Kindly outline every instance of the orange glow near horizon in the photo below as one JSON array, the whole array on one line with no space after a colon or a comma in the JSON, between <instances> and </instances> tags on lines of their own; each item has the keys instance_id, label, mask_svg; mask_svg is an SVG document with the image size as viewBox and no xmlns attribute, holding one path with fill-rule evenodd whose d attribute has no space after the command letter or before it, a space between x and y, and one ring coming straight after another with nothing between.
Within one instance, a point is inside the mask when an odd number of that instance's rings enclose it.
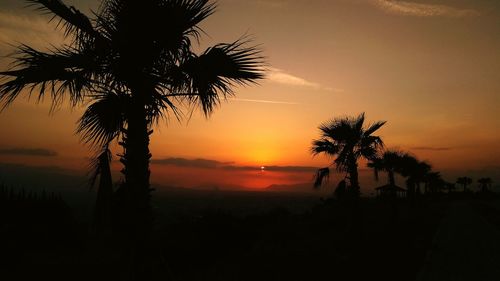
<instances>
[{"instance_id":1,"label":"orange glow near horizon","mask_svg":"<svg viewBox=\"0 0 500 281\"><path fill-rule=\"evenodd\" d=\"M223 102L207 120L199 111L178 123L174 118L154 128L150 148L154 160L172 158L212 160L219 166L234 166L241 169L207 168L151 164L152 182L166 186L215 186L263 188L273 184L288 185L312 182L313 172L273 171L267 167L276 166L324 167L332 161L324 156L311 157L310 150L311 140L318 137L318 125L332 118L366 112L367 123L382 120L389 121L379 132L388 148L397 148L411 152L421 159L428 161L451 182L457 175L488 176L500 183L500 120L498 110L500 102L500 38L497 33L500 22L500 5L494 1L471 1L446 11L474 10L474 14L459 14L420 15L417 10L403 14L387 10L368 1L241 1L219 0L217 12L201 26L211 36L202 36L200 49L221 42L232 42L247 31L255 36L255 43L262 44L269 66L267 78L256 85L234 88L236 95ZM41 148L57 152L54 156L0 154L0 162L37 166L54 166L81 171L87 169L89 159L94 153L75 136L75 124L83 111L83 106L70 111L66 105L49 116L49 97L39 104L22 97L0 114L0 149L21 148ZM0 2L0 41L9 43L20 42L43 48L61 42L63 37L55 35L52 26L42 26L47 19L23 8L20 3ZM98 0L75 1L86 9L97 7ZM4 43L0 48L0 55L4 56L13 50ZM115 161L122 148L114 143L112 149ZM363 171L366 183L373 181L371 171ZM0 70L4 70L10 61L1 57ZM114 171L121 170L120 163L113 163ZM240 167L255 167L254 171ZM363 161L359 169L366 168Z\"/></svg>"}]
</instances>

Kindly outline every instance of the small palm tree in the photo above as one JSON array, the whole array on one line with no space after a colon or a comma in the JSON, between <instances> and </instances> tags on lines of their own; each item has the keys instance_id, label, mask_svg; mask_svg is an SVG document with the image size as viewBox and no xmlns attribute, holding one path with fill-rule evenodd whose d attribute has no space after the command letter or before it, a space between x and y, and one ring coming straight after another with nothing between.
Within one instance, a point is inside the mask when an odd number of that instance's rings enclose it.
<instances>
[{"instance_id":1,"label":"small palm tree","mask_svg":"<svg viewBox=\"0 0 500 281\"><path fill-rule=\"evenodd\" d=\"M388 184L395 187L395 174L401 172L402 166L402 162L406 156L406 153L400 151L394 150L386 150L382 155L374 158L368 163L368 167L372 168L374 171L375 179L378 180L380 171L387 172L388 176Z\"/></svg>"},{"instance_id":2,"label":"small palm tree","mask_svg":"<svg viewBox=\"0 0 500 281\"><path fill-rule=\"evenodd\" d=\"M450 194L454 191L452 190L455 190L455 183L447 182L445 182L445 187L447 188L448 192L448 194Z\"/></svg>"},{"instance_id":3,"label":"small palm tree","mask_svg":"<svg viewBox=\"0 0 500 281\"><path fill-rule=\"evenodd\" d=\"M492 179L487 177L486 178L482 178L478 179L479 188L481 189L481 192L487 192L491 186L492 184Z\"/></svg>"},{"instance_id":4,"label":"small palm tree","mask_svg":"<svg viewBox=\"0 0 500 281\"><path fill-rule=\"evenodd\" d=\"M446 183L443 179L440 173L441 172L430 172L426 174L425 179L426 190L432 194L432 193L436 193L441 191L441 190L445 188Z\"/></svg>"},{"instance_id":5,"label":"small palm tree","mask_svg":"<svg viewBox=\"0 0 500 281\"><path fill-rule=\"evenodd\" d=\"M415 205L416 199L416 195L422 194L420 189L421 185L425 180L425 175L431 171L431 166L427 162L418 160L416 157L408 153L405 153L402 158L400 162L399 173L404 177L406 177L407 194L412 206Z\"/></svg>"},{"instance_id":6,"label":"small palm tree","mask_svg":"<svg viewBox=\"0 0 500 281\"><path fill-rule=\"evenodd\" d=\"M457 178L456 183L463 186L463 192L466 192L467 190L467 186L471 184L472 184L472 179L466 176L462 177Z\"/></svg>"},{"instance_id":7,"label":"small palm tree","mask_svg":"<svg viewBox=\"0 0 500 281\"><path fill-rule=\"evenodd\" d=\"M333 119L322 124L319 127L321 138L313 141L311 149L312 155L324 154L330 157L335 158L332 163L338 171L346 172L350 183L349 190L358 196L360 189L358 175L358 159L363 158L370 160L374 158L383 146L383 142L381 138L373 134L385 124L385 121L378 121L364 128L365 116L363 113L356 117L346 117ZM318 170L316 174L314 186L319 187L327 179L330 172L330 168L326 167Z\"/></svg>"}]
</instances>

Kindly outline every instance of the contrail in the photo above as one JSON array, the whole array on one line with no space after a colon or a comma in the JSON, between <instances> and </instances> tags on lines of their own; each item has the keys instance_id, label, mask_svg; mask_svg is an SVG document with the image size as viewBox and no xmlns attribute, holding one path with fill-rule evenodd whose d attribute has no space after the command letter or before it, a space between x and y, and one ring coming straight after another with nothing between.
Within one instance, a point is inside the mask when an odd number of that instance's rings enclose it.
<instances>
[{"instance_id":1,"label":"contrail","mask_svg":"<svg viewBox=\"0 0 500 281\"><path fill-rule=\"evenodd\" d=\"M247 99L233 98L229 100L231 100L245 102L265 103L272 104L280 104L293 105L297 105L300 104L295 102L277 101L263 100Z\"/></svg>"}]
</instances>

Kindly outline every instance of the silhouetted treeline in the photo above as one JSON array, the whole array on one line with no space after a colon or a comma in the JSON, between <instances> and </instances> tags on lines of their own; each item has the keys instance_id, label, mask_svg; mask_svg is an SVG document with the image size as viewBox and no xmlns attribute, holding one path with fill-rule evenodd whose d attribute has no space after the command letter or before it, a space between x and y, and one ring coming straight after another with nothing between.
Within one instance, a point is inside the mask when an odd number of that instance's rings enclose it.
<instances>
[{"instance_id":1,"label":"silhouetted treeline","mask_svg":"<svg viewBox=\"0 0 500 281\"><path fill-rule=\"evenodd\" d=\"M3 238L14 243L17 251L26 248L40 248L61 247L63 242L72 237L69 234L75 225L70 207L65 203L60 194L43 191L35 191L23 189L15 189L0 183L0 221L2 234Z\"/></svg>"}]
</instances>

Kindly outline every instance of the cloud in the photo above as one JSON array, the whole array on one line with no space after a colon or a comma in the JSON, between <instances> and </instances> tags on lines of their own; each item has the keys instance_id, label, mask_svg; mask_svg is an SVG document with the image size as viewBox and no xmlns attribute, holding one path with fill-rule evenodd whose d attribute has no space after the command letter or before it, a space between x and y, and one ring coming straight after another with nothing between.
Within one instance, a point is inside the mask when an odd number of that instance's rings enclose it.
<instances>
[{"instance_id":1,"label":"cloud","mask_svg":"<svg viewBox=\"0 0 500 281\"><path fill-rule=\"evenodd\" d=\"M57 21L53 21L49 24L49 18L37 15L27 15L18 13L14 11L0 11L0 49L3 52L13 51L10 45L26 44L37 49L45 49L50 48L51 45L58 45L64 41L63 31L57 30L56 25Z\"/></svg>"},{"instance_id":2,"label":"cloud","mask_svg":"<svg viewBox=\"0 0 500 281\"><path fill-rule=\"evenodd\" d=\"M372 4L373 4L387 12L393 14L404 15L408 16L429 17L451 17L458 18L478 16L481 14L479 12L473 9L462 9L449 6L445 5L433 4L427 4L419 3L408 1L386 0L371 0Z\"/></svg>"},{"instance_id":3,"label":"cloud","mask_svg":"<svg viewBox=\"0 0 500 281\"><path fill-rule=\"evenodd\" d=\"M324 86L318 83L312 82L294 75L288 73L283 70L277 68L269 67L267 74L267 79L273 82L286 85L294 86L298 86L311 88L317 90L323 90L337 92L343 92L343 89L336 89Z\"/></svg>"},{"instance_id":4,"label":"cloud","mask_svg":"<svg viewBox=\"0 0 500 281\"><path fill-rule=\"evenodd\" d=\"M454 149L450 147L434 147L420 146L418 147L411 147L411 149L416 150L433 151L448 151Z\"/></svg>"},{"instance_id":5,"label":"cloud","mask_svg":"<svg viewBox=\"0 0 500 281\"><path fill-rule=\"evenodd\" d=\"M0 149L0 155L10 155L29 156L52 157L58 155L57 152L52 150L40 148L2 148L4 149Z\"/></svg>"},{"instance_id":6,"label":"cloud","mask_svg":"<svg viewBox=\"0 0 500 281\"><path fill-rule=\"evenodd\" d=\"M232 98L231 100L235 101L246 102L260 103L277 104L294 105L298 105L299 103L294 102L278 101L262 100L248 99Z\"/></svg>"},{"instance_id":7,"label":"cloud","mask_svg":"<svg viewBox=\"0 0 500 281\"><path fill-rule=\"evenodd\" d=\"M259 171L262 169L261 166L246 166L234 165L234 162L225 162L214 160L198 158L199 159L173 158L167 158L163 159L155 159L151 160L151 164L162 165L170 165L180 167L202 168L209 169L233 170L244 171ZM266 171L283 172L312 172L317 170L317 167L303 166L265 166L264 169Z\"/></svg>"},{"instance_id":8,"label":"cloud","mask_svg":"<svg viewBox=\"0 0 500 281\"><path fill-rule=\"evenodd\" d=\"M215 168L219 167L223 165L228 165L232 163L233 162L222 162L214 160L204 159L200 158L196 159L176 158L166 158L164 159L155 159L151 160L152 165L153 164L164 165L169 165L182 167L205 168Z\"/></svg>"}]
</instances>

